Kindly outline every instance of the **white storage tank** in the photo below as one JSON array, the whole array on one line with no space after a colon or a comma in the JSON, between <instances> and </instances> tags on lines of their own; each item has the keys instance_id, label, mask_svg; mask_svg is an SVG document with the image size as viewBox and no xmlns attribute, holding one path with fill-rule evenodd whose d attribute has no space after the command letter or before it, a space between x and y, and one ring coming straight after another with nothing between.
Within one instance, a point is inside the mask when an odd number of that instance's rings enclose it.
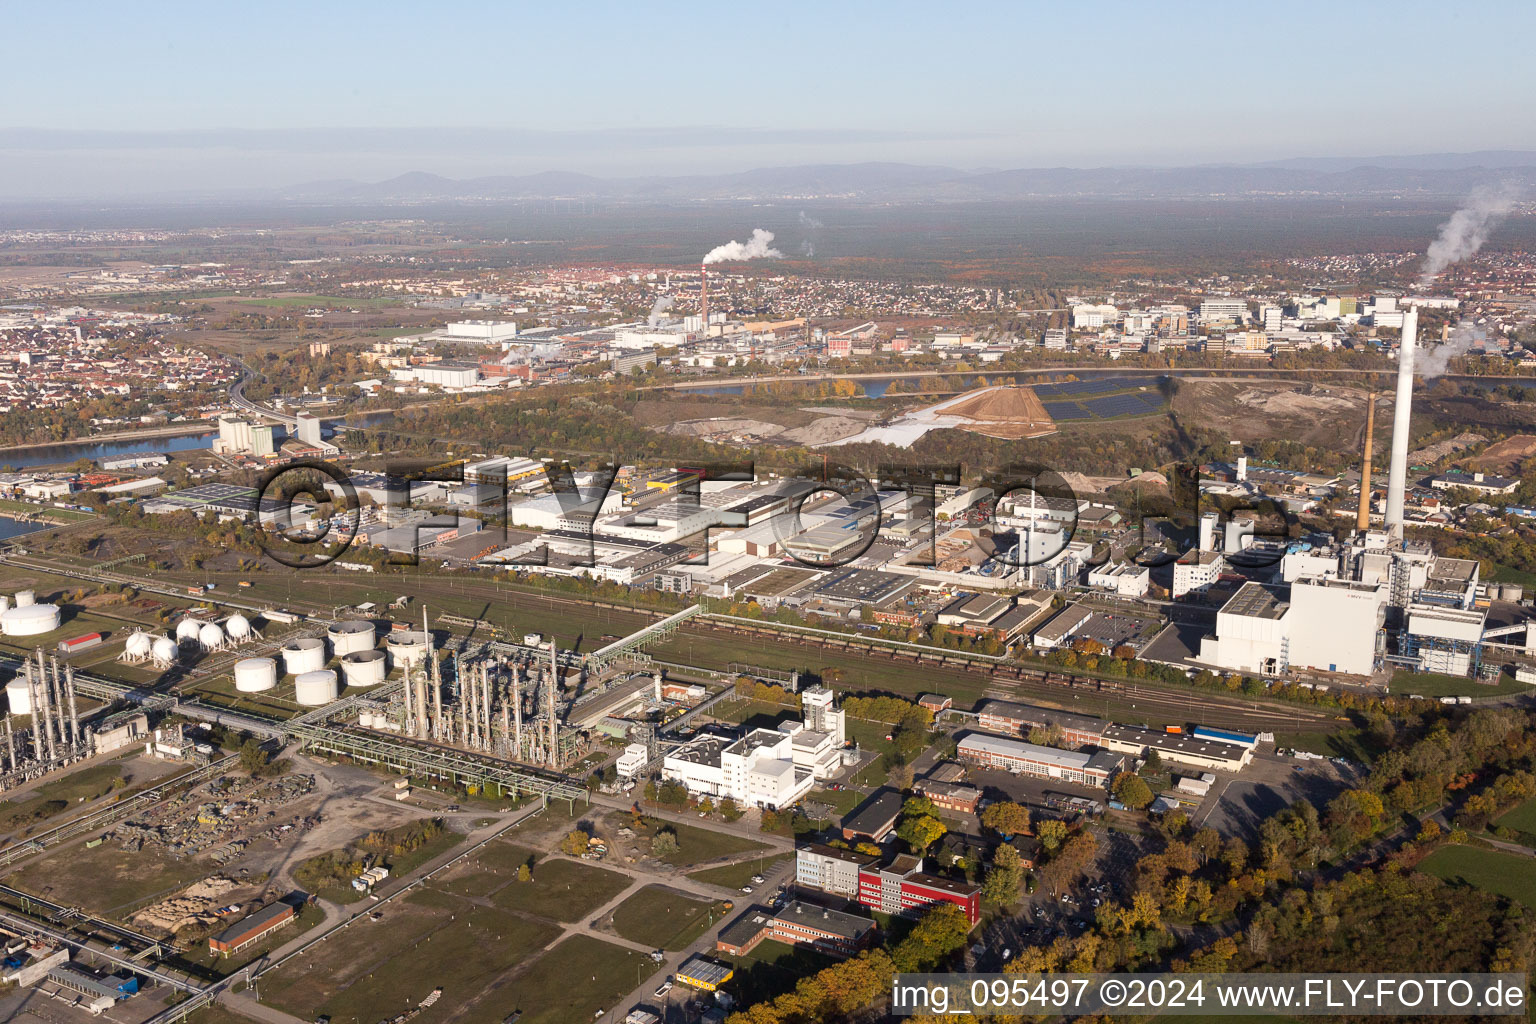
<instances>
[{"instance_id":1,"label":"white storage tank","mask_svg":"<svg viewBox=\"0 0 1536 1024\"><path fill-rule=\"evenodd\" d=\"M185 618L177 624L175 635L177 642L198 641L203 623L195 619Z\"/></svg>"},{"instance_id":2,"label":"white storage tank","mask_svg":"<svg viewBox=\"0 0 1536 1024\"><path fill-rule=\"evenodd\" d=\"M142 659L150 656L153 645L153 640L149 634L137 630L128 637L125 646L125 652L131 657Z\"/></svg>"},{"instance_id":3,"label":"white storage tank","mask_svg":"<svg viewBox=\"0 0 1536 1024\"><path fill-rule=\"evenodd\" d=\"M0 612L7 610L11 607L11 597L8 595L0 595Z\"/></svg>"},{"instance_id":4,"label":"white storage tank","mask_svg":"<svg viewBox=\"0 0 1536 1024\"><path fill-rule=\"evenodd\" d=\"M151 650L151 657L157 663L168 666L176 660L178 653L177 643L169 637L159 637L153 642Z\"/></svg>"},{"instance_id":5,"label":"white storage tank","mask_svg":"<svg viewBox=\"0 0 1536 1024\"><path fill-rule=\"evenodd\" d=\"M233 640L240 641L248 638L251 634L251 625L248 619L237 612L226 621L225 628L228 635Z\"/></svg>"},{"instance_id":6,"label":"white storage tank","mask_svg":"<svg viewBox=\"0 0 1536 1024\"><path fill-rule=\"evenodd\" d=\"M36 603L35 594L34 590L24 590L16 593L15 598L15 607L22 608L31 606Z\"/></svg>"},{"instance_id":7,"label":"white storage tank","mask_svg":"<svg viewBox=\"0 0 1536 1024\"><path fill-rule=\"evenodd\" d=\"M213 623L208 623L201 626L198 636L199 641L203 647L209 650L215 650L221 648L225 641L225 634L221 627Z\"/></svg>"},{"instance_id":8,"label":"white storage tank","mask_svg":"<svg viewBox=\"0 0 1536 1024\"><path fill-rule=\"evenodd\" d=\"M341 669L347 686L372 686L384 682L387 670L386 652L370 649L344 654L341 659Z\"/></svg>"},{"instance_id":9,"label":"white storage tank","mask_svg":"<svg viewBox=\"0 0 1536 1024\"><path fill-rule=\"evenodd\" d=\"M61 611L55 604L31 604L17 606L0 613L0 632L7 636L30 636L48 633L58 629L61 624Z\"/></svg>"},{"instance_id":10,"label":"white storage tank","mask_svg":"<svg viewBox=\"0 0 1536 1024\"><path fill-rule=\"evenodd\" d=\"M337 674L329 669L300 673L295 682L295 699L300 705L315 707L322 706L336 700L339 695Z\"/></svg>"},{"instance_id":11,"label":"white storage tank","mask_svg":"<svg viewBox=\"0 0 1536 1024\"><path fill-rule=\"evenodd\" d=\"M11 714L21 716L30 715L32 710L31 705L29 688L25 677L18 676L6 684L6 693Z\"/></svg>"},{"instance_id":12,"label":"white storage tank","mask_svg":"<svg viewBox=\"0 0 1536 1024\"><path fill-rule=\"evenodd\" d=\"M277 677L277 664L272 658L264 657L244 659L236 663L234 670L235 685L238 692L261 692L273 689L276 685Z\"/></svg>"},{"instance_id":13,"label":"white storage tank","mask_svg":"<svg viewBox=\"0 0 1536 1024\"><path fill-rule=\"evenodd\" d=\"M323 640L311 637L293 640L284 645L280 653L283 659L286 673L296 675L317 671L323 668L326 658L325 645Z\"/></svg>"},{"instance_id":14,"label":"white storage tank","mask_svg":"<svg viewBox=\"0 0 1536 1024\"><path fill-rule=\"evenodd\" d=\"M374 649L375 643L375 631L372 623L360 620L350 620L336 623L329 628L328 635L335 655L339 657L356 652Z\"/></svg>"},{"instance_id":15,"label":"white storage tank","mask_svg":"<svg viewBox=\"0 0 1536 1024\"><path fill-rule=\"evenodd\" d=\"M409 669L424 665L428 655L428 637L420 631L400 631L391 633L384 642L394 666Z\"/></svg>"}]
</instances>

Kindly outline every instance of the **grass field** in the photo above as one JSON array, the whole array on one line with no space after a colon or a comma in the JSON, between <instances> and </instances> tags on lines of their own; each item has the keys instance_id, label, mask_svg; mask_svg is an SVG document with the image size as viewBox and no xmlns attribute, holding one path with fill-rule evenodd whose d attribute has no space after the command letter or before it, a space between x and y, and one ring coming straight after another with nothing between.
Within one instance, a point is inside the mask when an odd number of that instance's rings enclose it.
<instances>
[{"instance_id":1,"label":"grass field","mask_svg":"<svg viewBox=\"0 0 1536 1024\"><path fill-rule=\"evenodd\" d=\"M455 1019L498 1023L503 1018L481 1004L482 996L498 977L518 967L559 935L558 926L470 903L438 891L427 890L383 908L383 921L360 920L261 980L262 1000L308 1021L323 1013L338 1021L371 1024L417 1004L437 986L444 990L439 1001L415 1019L425 1024Z\"/></svg>"},{"instance_id":2,"label":"grass field","mask_svg":"<svg viewBox=\"0 0 1536 1024\"><path fill-rule=\"evenodd\" d=\"M152 895L165 894L205 877L211 872L209 862L201 858L179 859L128 852L115 843L107 843L92 849L81 847L71 851L68 856L53 856L27 866L11 877L14 885L27 891L110 918L117 917L148 903Z\"/></svg>"},{"instance_id":3,"label":"grass field","mask_svg":"<svg viewBox=\"0 0 1536 1024\"><path fill-rule=\"evenodd\" d=\"M306 309L311 307L375 309L406 305L398 299L375 297L360 297L309 295L275 296L244 299L241 304L254 306Z\"/></svg>"},{"instance_id":4,"label":"grass field","mask_svg":"<svg viewBox=\"0 0 1536 1024\"><path fill-rule=\"evenodd\" d=\"M97 798L123 786L123 765L117 761L91 766L40 787L20 801L6 801L0 804L0 831L9 831L27 825L37 824L69 809L72 805Z\"/></svg>"},{"instance_id":5,"label":"grass field","mask_svg":"<svg viewBox=\"0 0 1536 1024\"><path fill-rule=\"evenodd\" d=\"M511 873L505 877L513 879L490 898L497 907L510 911L544 916L557 921L573 923L581 920L624 890L629 884L628 876L570 860L550 858L534 863L531 882L517 882ZM525 860L530 851L521 850L519 860Z\"/></svg>"},{"instance_id":6,"label":"grass field","mask_svg":"<svg viewBox=\"0 0 1536 1024\"><path fill-rule=\"evenodd\" d=\"M1442 846L1421 863L1420 869L1450 882L1457 882L1502 895L1536 910L1536 861L1522 856L1467 846Z\"/></svg>"},{"instance_id":7,"label":"grass field","mask_svg":"<svg viewBox=\"0 0 1536 1024\"><path fill-rule=\"evenodd\" d=\"M679 849L659 859L672 866L685 868L722 857L768 848L764 845L746 838L684 824L667 823L665 827L676 832Z\"/></svg>"},{"instance_id":8,"label":"grass field","mask_svg":"<svg viewBox=\"0 0 1536 1024\"><path fill-rule=\"evenodd\" d=\"M615 932L622 937L649 946L675 951L684 949L724 913L724 908L716 903L699 899L653 884L639 890L616 908L612 915L612 924Z\"/></svg>"},{"instance_id":9,"label":"grass field","mask_svg":"<svg viewBox=\"0 0 1536 1024\"><path fill-rule=\"evenodd\" d=\"M1418 694L1426 697L1459 696L1486 697L1520 693L1529 693L1536 689L1526 684L1520 683L1509 676L1500 676L1497 685L1480 684L1466 677L1429 673L1413 673L1400 670L1395 672L1389 686L1389 692L1397 695Z\"/></svg>"},{"instance_id":10,"label":"grass field","mask_svg":"<svg viewBox=\"0 0 1536 1024\"><path fill-rule=\"evenodd\" d=\"M1507 812L1495 821L1495 825L1509 828L1532 835L1536 835L1536 799L1531 799L1517 806Z\"/></svg>"},{"instance_id":11,"label":"grass field","mask_svg":"<svg viewBox=\"0 0 1536 1024\"><path fill-rule=\"evenodd\" d=\"M480 1011L455 1024L499 1024L514 1011L521 1011L520 1024L566 1024L594 1020L598 1011L611 1008L656 968L643 954L584 935L573 935L540 957L519 974L486 994Z\"/></svg>"},{"instance_id":12,"label":"grass field","mask_svg":"<svg viewBox=\"0 0 1536 1024\"><path fill-rule=\"evenodd\" d=\"M792 856L788 854L779 854L768 857L689 873L688 876L699 881L722 886L732 889L739 889L749 883L752 876L766 873Z\"/></svg>"}]
</instances>

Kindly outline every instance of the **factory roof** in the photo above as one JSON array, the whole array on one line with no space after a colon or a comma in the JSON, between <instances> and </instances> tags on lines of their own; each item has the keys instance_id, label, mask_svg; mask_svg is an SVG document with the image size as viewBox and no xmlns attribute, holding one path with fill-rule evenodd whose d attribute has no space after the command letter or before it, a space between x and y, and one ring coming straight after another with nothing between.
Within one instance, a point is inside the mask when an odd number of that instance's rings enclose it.
<instances>
[{"instance_id":1,"label":"factory roof","mask_svg":"<svg viewBox=\"0 0 1536 1024\"><path fill-rule=\"evenodd\" d=\"M1250 581L1242 585L1220 609L1221 614L1253 618L1277 620L1284 617L1290 606L1289 602L1282 601L1270 590L1260 584Z\"/></svg>"},{"instance_id":2,"label":"factory roof","mask_svg":"<svg viewBox=\"0 0 1536 1024\"><path fill-rule=\"evenodd\" d=\"M1081 770L1090 766L1093 755L1077 751L1071 751L1029 743L1024 741L978 733L968 733L959 740L959 748L1014 757L1024 757L1041 763L1052 764L1065 769Z\"/></svg>"}]
</instances>

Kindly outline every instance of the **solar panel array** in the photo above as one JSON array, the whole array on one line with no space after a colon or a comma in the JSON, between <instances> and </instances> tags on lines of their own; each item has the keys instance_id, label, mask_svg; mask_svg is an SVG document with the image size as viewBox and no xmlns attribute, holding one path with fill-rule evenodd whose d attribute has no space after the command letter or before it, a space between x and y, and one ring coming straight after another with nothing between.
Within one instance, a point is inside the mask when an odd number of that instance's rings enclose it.
<instances>
[{"instance_id":1,"label":"solar panel array","mask_svg":"<svg viewBox=\"0 0 1536 1024\"><path fill-rule=\"evenodd\" d=\"M1043 398L1060 398L1087 395L1101 395L1136 388L1156 386L1156 379L1148 377L1107 376L1093 379L1037 384L1033 386L1036 394Z\"/></svg>"},{"instance_id":2,"label":"solar panel array","mask_svg":"<svg viewBox=\"0 0 1536 1024\"><path fill-rule=\"evenodd\" d=\"M1111 418L1120 416L1143 415L1156 411L1162 407L1163 403L1161 394L1149 395L1138 392L1090 399L1086 400L1081 403L1094 416L1100 418Z\"/></svg>"},{"instance_id":3,"label":"solar panel array","mask_svg":"<svg viewBox=\"0 0 1536 1024\"><path fill-rule=\"evenodd\" d=\"M1044 407L1053 420L1060 421L1092 418L1092 414L1075 402L1058 402L1043 402Z\"/></svg>"}]
</instances>

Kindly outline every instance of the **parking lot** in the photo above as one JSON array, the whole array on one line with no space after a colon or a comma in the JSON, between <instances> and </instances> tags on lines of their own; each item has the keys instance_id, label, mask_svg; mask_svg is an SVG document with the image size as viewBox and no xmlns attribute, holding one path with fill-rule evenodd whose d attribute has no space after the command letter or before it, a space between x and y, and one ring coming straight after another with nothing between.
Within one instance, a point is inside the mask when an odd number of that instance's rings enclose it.
<instances>
[{"instance_id":1,"label":"parking lot","mask_svg":"<svg viewBox=\"0 0 1536 1024\"><path fill-rule=\"evenodd\" d=\"M1331 760L1300 760L1265 754L1256 757L1240 776L1221 776L1209 795L1191 818L1198 827L1211 826L1224 835L1251 839L1256 837L1259 824L1266 817L1300 800L1320 809L1360 777L1362 769Z\"/></svg>"}]
</instances>

